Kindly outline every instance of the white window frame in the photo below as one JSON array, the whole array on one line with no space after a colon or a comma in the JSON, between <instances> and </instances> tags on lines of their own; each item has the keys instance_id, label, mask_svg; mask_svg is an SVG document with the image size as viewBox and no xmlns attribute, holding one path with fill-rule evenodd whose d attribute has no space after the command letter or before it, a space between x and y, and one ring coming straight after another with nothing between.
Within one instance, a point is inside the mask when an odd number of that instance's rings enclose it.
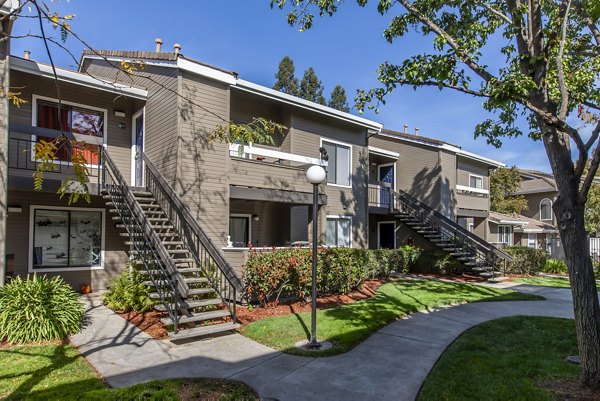
<instances>
[{"instance_id":1,"label":"white window frame","mask_svg":"<svg viewBox=\"0 0 600 401\"><path fill-rule=\"evenodd\" d=\"M28 250L28 273L47 272L67 272L80 271L103 270L105 266L105 248L106 230L105 225L106 210L102 208L72 207L65 207L41 205L30 205L29 233ZM101 212L101 228L100 261L100 265L94 266L68 267L44 268L33 268L33 247L35 223L34 221L35 211L39 209L66 211L80 211Z\"/></svg>"},{"instance_id":2,"label":"white window frame","mask_svg":"<svg viewBox=\"0 0 600 401\"><path fill-rule=\"evenodd\" d=\"M484 177L480 175L474 174L469 174L469 180L468 187L474 189L485 190L484 185ZM471 178L473 177L477 178L481 180L481 187L472 187L471 184Z\"/></svg>"},{"instance_id":3,"label":"white window frame","mask_svg":"<svg viewBox=\"0 0 600 401\"><path fill-rule=\"evenodd\" d=\"M536 249L538 246L538 244L537 233L528 233L527 242L527 247ZM533 239L533 245L535 246L531 246L532 242Z\"/></svg>"},{"instance_id":4,"label":"white window frame","mask_svg":"<svg viewBox=\"0 0 600 401\"><path fill-rule=\"evenodd\" d=\"M332 183L324 182L328 186L346 188L352 188L353 166L353 145L346 143L326 138L320 137L320 147L323 147L323 142L327 142L333 144L344 146L349 148L349 185L344 185Z\"/></svg>"},{"instance_id":5,"label":"white window frame","mask_svg":"<svg viewBox=\"0 0 600 401\"><path fill-rule=\"evenodd\" d=\"M553 219L553 210L552 208L553 204L552 200L548 198L545 198L540 201L539 208L540 220L543 221L552 221ZM548 219L544 219L542 215L542 204L544 201L548 201L549 202L550 218Z\"/></svg>"},{"instance_id":6,"label":"white window frame","mask_svg":"<svg viewBox=\"0 0 600 401\"><path fill-rule=\"evenodd\" d=\"M228 218L234 217L248 218L248 243L253 244L252 243L252 214L236 213L230 213ZM229 220L228 223L228 236L231 236L229 224ZM247 243L243 245L243 249L247 247Z\"/></svg>"},{"instance_id":7,"label":"white window frame","mask_svg":"<svg viewBox=\"0 0 600 401\"><path fill-rule=\"evenodd\" d=\"M384 224L393 224L394 226L394 237L393 235L394 243L394 249L396 249L397 245L397 239L396 232L397 226L395 221L381 221L377 222L377 249L381 249L380 238L380 233L381 225Z\"/></svg>"},{"instance_id":8,"label":"white window frame","mask_svg":"<svg viewBox=\"0 0 600 401\"><path fill-rule=\"evenodd\" d=\"M467 230L472 233L476 232L475 231L475 226L473 222L468 222L467 225Z\"/></svg>"},{"instance_id":9,"label":"white window frame","mask_svg":"<svg viewBox=\"0 0 600 401\"><path fill-rule=\"evenodd\" d=\"M146 134L146 120L145 107L143 107L132 116L131 120L132 124L131 133L131 166L130 181L131 185L135 185L135 158L136 146L135 142L136 130L136 126L135 122L141 115L143 119L143 128L144 138L143 142L142 151L145 152ZM145 176L143 173L142 178L142 182L144 186L145 183ZM142 162L143 164L143 169L145 168L143 160Z\"/></svg>"},{"instance_id":10,"label":"white window frame","mask_svg":"<svg viewBox=\"0 0 600 401\"><path fill-rule=\"evenodd\" d=\"M393 167L393 186L391 189L395 191L396 189L396 164L394 161L393 163L379 164L377 166L377 181L379 185L381 184L380 169L380 167L391 166ZM381 202L380 198L381 196L381 192L379 189L377 192L377 204L381 206Z\"/></svg>"},{"instance_id":11,"label":"white window frame","mask_svg":"<svg viewBox=\"0 0 600 401\"><path fill-rule=\"evenodd\" d=\"M503 244L505 244L509 246L512 246L513 242L513 229L511 225L498 225L498 243ZM504 233L501 232L503 228L507 228L509 229L508 238L508 242L503 241L503 239Z\"/></svg>"},{"instance_id":12,"label":"white window frame","mask_svg":"<svg viewBox=\"0 0 600 401\"><path fill-rule=\"evenodd\" d=\"M327 215L326 217L326 221L327 223L327 219L335 219L340 220L342 219L349 220L350 223L349 228L350 240L350 244L348 248L353 248L353 220L352 216L346 215ZM331 247L338 248L337 244L334 246L329 244L325 244L329 247ZM327 225L325 225L325 229L327 229ZM325 233L325 238L326 236L326 231Z\"/></svg>"}]
</instances>

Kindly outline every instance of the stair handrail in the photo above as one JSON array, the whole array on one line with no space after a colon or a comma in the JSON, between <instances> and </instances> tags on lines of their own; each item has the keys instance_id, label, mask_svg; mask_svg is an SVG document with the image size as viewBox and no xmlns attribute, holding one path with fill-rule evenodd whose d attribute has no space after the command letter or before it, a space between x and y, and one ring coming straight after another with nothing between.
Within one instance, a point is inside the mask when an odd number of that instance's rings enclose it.
<instances>
[{"instance_id":1,"label":"stair handrail","mask_svg":"<svg viewBox=\"0 0 600 401\"><path fill-rule=\"evenodd\" d=\"M235 273L233 268L210 238L204 231L177 193L173 189L166 179L158 170L146 154L143 154L145 169L145 186L152 193L167 215L190 251L198 266L203 269L211 285L217 289L220 296L232 313L235 321L235 313L236 293L243 293L243 282ZM208 256L211 260L208 267L216 266L227 284L227 288L223 288L223 279L212 277L202 256Z\"/></svg>"},{"instance_id":2,"label":"stair handrail","mask_svg":"<svg viewBox=\"0 0 600 401\"><path fill-rule=\"evenodd\" d=\"M175 334L177 333L179 317L178 310L180 299L187 296L189 287L168 253L162 241L153 228L145 213L135 198L129 186L105 148L102 153L102 186L111 199L129 235L134 248L142 259L144 266L147 270L162 303L173 322ZM169 296L163 293L162 288L165 284L171 289L174 306L168 300ZM164 273L159 280L151 271L157 268ZM152 266L145 258L146 252L152 253ZM140 235L138 238L134 235L132 223L135 223L135 228ZM141 245L142 241L147 245L144 249ZM114 183L109 182L108 174Z\"/></svg>"}]
</instances>

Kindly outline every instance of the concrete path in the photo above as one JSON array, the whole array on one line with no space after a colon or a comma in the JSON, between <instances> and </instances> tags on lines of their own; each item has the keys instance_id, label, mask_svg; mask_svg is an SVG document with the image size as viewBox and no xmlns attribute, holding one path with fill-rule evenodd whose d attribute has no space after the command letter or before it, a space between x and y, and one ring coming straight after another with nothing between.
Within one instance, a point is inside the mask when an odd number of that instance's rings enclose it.
<instances>
[{"instance_id":1,"label":"concrete path","mask_svg":"<svg viewBox=\"0 0 600 401\"><path fill-rule=\"evenodd\" d=\"M511 287L523 292L539 294L545 297L546 301L489 302L468 304L416 313L386 326L348 353L328 358L310 358L287 355L259 344L238 334L234 334L177 346L165 341L156 341L96 301L89 302L87 314L89 321L83 332L72 337L72 341L112 387L122 387L154 379L186 377L214 377L235 379L249 384L265 400L414 400L422 383L441 354L463 331L483 322L512 315L529 315L573 318L570 290L502 283L492 286L499 287Z\"/></svg>"}]
</instances>

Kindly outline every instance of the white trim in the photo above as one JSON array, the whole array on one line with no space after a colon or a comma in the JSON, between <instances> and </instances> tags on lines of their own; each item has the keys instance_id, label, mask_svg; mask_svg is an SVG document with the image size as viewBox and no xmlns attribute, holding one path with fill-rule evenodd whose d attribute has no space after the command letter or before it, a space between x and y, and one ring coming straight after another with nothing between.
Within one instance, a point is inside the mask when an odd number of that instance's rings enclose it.
<instances>
[{"instance_id":1,"label":"white trim","mask_svg":"<svg viewBox=\"0 0 600 401\"><path fill-rule=\"evenodd\" d=\"M146 100L148 95L147 90L135 88L118 83L113 83L108 81L104 81L78 72L56 67L56 71L58 80L94 89L106 91L123 95L137 99ZM9 64L11 70L19 71L47 78L54 79L53 71L51 66L30 60L26 60L15 56L10 56Z\"/></svg>"},{"instance_id":2,"label":"white trim","mask_svg":"<svg viewBox=\"0 0 600 401\"><path fill-rule=\"evenodd\" d=\"M535 249L537 249L538 242L537 233L532 232L528 232L527 239L527 247ZM532 238L533 240L533 246L529 246L531 245Z\"/></svg>"},{"instance_id":3,"label":"white trim","mask_svg":"<svg viewBox=\"0 0 600 401\"><path fill-rule=\"evenodd\" d=\"M485 190L484 185L484 176L476 174L473 174L469 173L469 188L470 188L478 190ZM473 177L481 179L481 188L471 186L471 177Z\"/></svg>"},{"instance_id":4,"label":"white trim","mask_svg":"<svg viewBox=\"0 0 600 401\"><path fill-rule=\"evenodd\" d=\"M475 224L472 222L468 222L467 225L467 230L472 233L475 233Z\"/></svg>"},{"instance_id":5,"label":"white trim","mask_svg":"<svg viewBox=\"0 0 600 401\"><path fill-rule=\"evenodd\" d=\"M216 80L231 85L235 85L238 80L233 73L229 73L194 62L186 59L182 57L178 57L176 62L176 66L181 69L192 73Z\"/></svg>"},{"instance_id":6,"label":"white trim","mask_svg":"<svg viewBox=\"0 0 600 401\"><path fill-rule=\"evenodd\" d=\"M234 217L238 217L247 218L248 220L248 243L252 244L252 214L236 213L230 213L228 218ZM227 235L231 236L229 224L229 220L228 222L228 233Z\"/></svg>"},{"instance_id":7,"label":"white trim","mask_svg":"<svg viewBox=\"0 0 600 401\"><path fill-rule=\"evenodd\" d=\"M551 229L535 228L527 229L527 228L522 230L523 233L532 233L545 234L543 233L550 234L554 234L559 233L558 229Z\"/></svg>"},{"instance_id":8,"label":"white trim","mask_svg":"<svg viewBox=\"0 0 600 401\"><path fill-rule=\"evenodd\" d=\"M132 127L131 132L132 132L131 139L131 165L130 182L132 186L135 186L135 172L136 162L135 163L136 144L135 140L136 134L136 119L142 116L143 120L143 128L142 126L143 134L143 142L142 151L145 152L145 145L146 141L145 135L146 133L145 128L146 118L145 111L145 107L143 107L133 115L131 119L132 123ZM143 173L142 176L142 187L144 184L145 178Z\"/></svg>"},{"instance_id":9,"label":"white trim","mask_svg":"<svg viewBox=\"0 0 600 401\"><path fill-rule=\"evenodd\" d=\"M82 61L86 59L98 60L114 62L120 62L126 60L143 60L144 64L147 65L157 66L169 68L178 68L176 61L172 60L153 60L136 57L125 57L105 56L101 56L86 54L82 56ZM80 65L80 69L83 67L83 61Z\"/></svg>"},{"instance_id":10,"label":"white trim","mask_svg":"<svg viewBox=\"0 0 600 401\"><path fill-rule=\"evenodd\" d=\"M268 157L285 160L294 161L306 164L325 166L327 166L328 162L317 158L309 157L295 154L268 149L245 145L243 148L244 155L248 154L252 156L256 155ZM237 154L239 150L239 144L231 143L229 146L229 151Z\"/></svg>"},{"instance_id":11,"label":"white trim","mask_svg":"<svg viewBox=\"0 0 600 401\"><path fill-rule=\"evenodd\" d=\"M524 226L529 224L528 222L519 220L504 220L495 221L491 219L489 221L494 224L501 225L515 225Z\"/></svg>"},{"instance_id":12,"label":"white trim","mask_svg":"<svg viewBox=\"0 0 600 401\"><path fill-rule=\"evenodd\" d=\"M328 218L329 219L342 219L349 220L350 222L349 232L350 236L350 244L349 248L353 248L353 217L350 215L326 215L326 222ZM325 227L325 239L327 235L326 236L327 224ZM326 244L326 246L333 247L332 245ZM336 243L335 247L338 247Z\"/></svg>"},{"instance_id":13,"label":"white trim","mask_svg":"<svg viewBox=\"0 0 600 401\"><path fill-rule=\"evenodd\" d=\"M393 224L394 226L394 237L393 235L394 244L393 249L396 249L397 245L396 230L397 226L395 221L378 221L377 224L377 249L381 249L380 236L381 225L384 224Z\"/></svg>"},{"instance_id":14,"label":"white trim","mask_svg":"<svg viewBox=\"0 0 600 401\"><path fill-rule=\"evenodd\" d=\"M540 201L539 206L540 221L553 221L553 211L552 206L553 208L553 202L552 200L548 198L545 198ZM551 218L547 219L542 218L542 202L543 202L546 201L550 202L550 217Z\"/></svg>"},{"instance_id":15,"label":"white trim","mask_svg":"<svg viewBox=\"0 0 600 401\"><path fill-rule=\"evenodd\" d=\"M482 194L489 194L489 190L483 189L474 188L469 186L460 185L456 185L456 189L461 191L477 193Z\"/></svg>"},{"instance_id":16,"label":"white trim","mask_svg":"<svg viewBox=\"0 0 600 401\"><path fill-rule=\"evenodd\" d=\"M456 153L460 156L481 162L482 162L486 163L495 167L506 167L506 164L502 162L489 158L461 149L459 149Z\"/></svg>"},{"instance_id":17,"label":"white trim","mask_svg":"<svg viewBox=\"0 0 600 401\"><path fill-rule=\"evenodd\" d=\"M28 252L28 273L41 272L64 272L79 271L102 270L105 268L105 250L106 228L105 219L106 213L106 209L102 208L72 207L37 205L30 205L29 231ZM33 260L32 256L33 252L34 228L34 220L35 210L39 210L37 209L70 211L75 210L95 212L101 212L101 228L100 261L100 265L96 266L72 267L40 268L33 268Z\"/></svg>"},{"instance_id":18,"label":"white trim","mask_svg":"<svg viewBox=\"0 0 600 401\"><path fill-rule=\"evenodd\" d=\"M325 182L327 186L346 188L352 188L353 176L353 145L346 143L321 137L320 140L320 147L323 147L323 142L326 142L347 147L349 147L349 185L345 185ZM337 165L336 170L337 172Z\"/></svg>"},{"instance_id":19,"label":"white trim","mask_svg":"<svg viewBox=\"0 0 600 401\"><path fill-rule=\"evenodd\" d=\"M526 190L521 190L514 192L514 195L523 195L541 193L556 193L557 189L553 187L547 187L543 188Z\"/></svg>"},{"instance_id":20,"label":"white trim","mask_svg":"<svg viewBox=\"0 0 600 401\"><path fill-rule=\"evenodd\" d=\"M380 196L382 191L380 189L385 188L382 184L380 173L380 167L391 166L393 167L393 184L391 188L391 189L395 191L396 189L396 163L395 162L393 163L378 164L377 167L377 178L379 190L377 192L377 202L381 207L381 203ZM390 201L391 203L391 198Z\"/></svg>"},{"instance_id":21,"label":"white trim","mask_svg":"<svg viewBox=\"0 0 600 401\"><path fill-rule=\"evenodd\" d=\"M510 246L512 246L514 242L513 232L512 225L498 225L498 243L501 244L506 244ZM502 234L500 231L501 226L502 227L508 227L510 231L509 230L509 235L508 242L503 242L502 239Z\"/></svg>"},{"instance_id":22,"label":"white trim","mask_svg":"<svg viewBox=\"0 0 600 401\"><path fill-rule=\"evenodd\" d=\"M369 153L373 153L382 156L389 157L397 159L400 157L399 153L380 148L379 148L372 146L368 146L368 149Z\"/></svg>"}]
</instances>

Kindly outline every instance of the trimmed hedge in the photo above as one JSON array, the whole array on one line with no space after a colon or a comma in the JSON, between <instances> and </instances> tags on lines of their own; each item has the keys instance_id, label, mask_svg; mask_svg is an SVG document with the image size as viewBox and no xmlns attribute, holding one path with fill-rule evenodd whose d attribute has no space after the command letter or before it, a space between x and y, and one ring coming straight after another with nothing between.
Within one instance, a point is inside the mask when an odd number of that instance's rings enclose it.
<instances>
[{"instance_id":1,"label":"trimmed hedge","mask_svg":"<svg viewBox=\"0 0 600 401\"><path fill-rule=\"evenodd\" d=\"M504 249L509 254L513 257L513 261L507 265L507 273L532 275L541 272L544 268L548 259L548 253L544 250L525 247L509 247Z\"/></svg>"},{"instance_id":2,"label":"trimmed hedge","mask_svg":"<svg viewBox=\"0 0 600 401\"><path fill-rule=\"evenodd\" d=\"M543 269L541 270L545 273L554 274L560 274L565 275L568 273L568 269L566 264L564 261L556 259L548 259L545 264Z\"/></svg>"},{"instance_id":3,"label":"trimmed hedge","mask_svg":"<svg viewBox=\"0 0 600 401\"><path fill-rule=\"evenodd\" d=\"M358 287L363 280L387 276L392 272L408 272L412 268L420 253L418 248L405 246L398 249L390 250L371 250L347 248L319 248L318 253L317 280L318 286L317 290L320 295L329 295L346 293ZM281 296L305 298L310 294L312 267L312 250L305 248L291 248L280 250L266 250L252 249L244 266L244 277L246 284L246 295L257 300L263 305L270 301L277 302Z\"/></svg>"}]
</instances>

